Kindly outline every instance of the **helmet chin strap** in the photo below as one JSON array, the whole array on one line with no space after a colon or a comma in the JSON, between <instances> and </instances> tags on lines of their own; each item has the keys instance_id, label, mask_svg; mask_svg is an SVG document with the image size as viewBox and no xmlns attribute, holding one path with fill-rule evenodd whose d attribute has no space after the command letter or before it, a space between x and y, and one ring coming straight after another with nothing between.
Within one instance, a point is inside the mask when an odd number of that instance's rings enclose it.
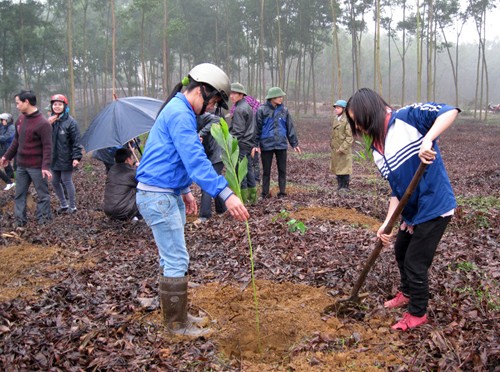
<instances>
[{"instance_id":1,"label":"helmet chin strap","mask_svg":"<svg viewBox=\"0 0 500 372\"><path fill-rule=\"evenodd\" d=\"M199 114L199 115L203 115L205 112L211 99L217 95L219 93L216 91L211 92L213 93L207 94L206 91L205 86L201 84L200 88L203 99L204 100L202 108Z\"/></svg>"}]
</instances>

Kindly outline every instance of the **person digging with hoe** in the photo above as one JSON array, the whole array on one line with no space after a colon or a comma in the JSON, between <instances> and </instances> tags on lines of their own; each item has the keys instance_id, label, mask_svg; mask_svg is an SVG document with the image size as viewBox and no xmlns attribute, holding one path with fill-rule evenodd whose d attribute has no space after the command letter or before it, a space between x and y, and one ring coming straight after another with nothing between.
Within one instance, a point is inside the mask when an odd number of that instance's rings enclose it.
<instances>
[{"instance_id":1,"label":"person digging with hoe","mask_svg":"<svg viewBox=\"0 0 500 372\"><path fill-rule=\"evenodd\" d=\"M184 227L186 220L186 213L197 214L196 200L191 192L190 186L193 181L213 197L218 197L222 199L232 217L239 221L246 221L249 217L249 213L238 197L233 193L224 177L216 173L207 157L198 136L196 116L212 110L218 103L226 109L230 88L229 78L219 67L208 63L196 65L181 82L176 85L162 107L150 132L136 177L138 181L136 200L140 212L153 233L160 257L160 265L163 271L159 279L160 302L163 321L170 333L196 338L206 334L211 330L197 327L206 320L188 314L188 300L187 296L189 255L185 244Z\"/></svg>"},{"instance_id":2,"label":"person digging with hoe","mask_svg":"<svg viewBox=\"0 0 500 372\"><path fill-rule=\"evenodd\" d=\"M387 216L377 233L384 246L391 245L392 234L383 234L384 229L403 195L421 162L428 165L422 178L402 212L402 219L394 245L395 258L400 272L400 290L394 298L384 303L384 308L408 307L402 319L392 326L392 329L405 331L428 323L427 310L429 298L428 275L437 247L452 216L456 207L455 197L437 144L437 138L455 121L460 109L440 103L416 103L395 111L384 100L380 95L368 88L362 88L351 97L347 104L347 118L354 134L365 133L372 138L374 160L383 177L388 180L392 191Z\"/></svg>"}]
</instances>

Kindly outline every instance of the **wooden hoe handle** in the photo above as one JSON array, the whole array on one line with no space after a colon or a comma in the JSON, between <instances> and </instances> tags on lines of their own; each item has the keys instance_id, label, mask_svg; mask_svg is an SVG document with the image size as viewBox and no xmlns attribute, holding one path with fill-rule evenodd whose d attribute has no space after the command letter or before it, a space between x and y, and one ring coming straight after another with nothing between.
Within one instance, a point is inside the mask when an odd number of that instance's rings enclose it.
<instances>
[{"instance_id":1,"label":"wooden hoe handle","mask_svg":"<svg viewBox=\"0 0 500 372\"><path fill-rule=\"evenodd\" d=\"M402 197L384 229L384 234L390 234L394 227L399 217L406 205L409 199L415 190L426 169L427 165L421 162L416 172ZM350 299L354 300L358 298L358 293L365 281L368 273L371 269L379 255L383 247L382 240L378 238L374 249L367 261L357 281L352 290Z\"/></svg>"}]
</instances>

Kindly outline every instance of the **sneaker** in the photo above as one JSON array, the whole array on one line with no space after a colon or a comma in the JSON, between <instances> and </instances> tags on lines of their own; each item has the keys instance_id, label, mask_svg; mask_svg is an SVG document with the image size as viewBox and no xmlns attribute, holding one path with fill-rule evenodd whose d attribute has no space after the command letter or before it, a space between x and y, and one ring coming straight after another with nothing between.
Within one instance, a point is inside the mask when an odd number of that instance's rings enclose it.
<instances>
[{"instance_id":1,"label":"sneaker","mask_svg":"<svg viewBox=\"0 0 500 372\"><path fill-rule=\"evenodd\" d=\"M396 296L392 299L384 303L384 307L387 308L395 308L404 306L408 304L409 302L409 298L405 296L402 292L398 292Z\"/></svg>"},{"instance_id":2,"label":"sneaker","mask_svg":"<svg viewBox=\"0 0 500 372\"><path fill-rule=\"evenodd\" d=\"M69 208L68 211L68 213L72 214L77 212L77 208L75 207L71 208Z\"/></svg>"},{"instance_id":3,"label":"sneaker","mask_svg":"<svg viewBox=\"0 0 500 372\"><path fill-rule=\"evenodd\" d=\"M427 315L425 313L424 315L420 317L412 315L409 313L404 313L402 319L394 325L391 328L395 330L400 330L405 331L409 329L417 327L425 324L428 323Z\"/></svg>"},{"instance_id":4,"label":"sneaker","mask_svg":"<svg viewBox=\"0 0 500 372\"><path fill-rule=\"evenodd\" d=\"M6 191L7 191L13 188L13 186L14 188L16 184L14 183L11 183L7 184L3 190Z\"/></svg>"},{"instance_id":5,"label":"sneaker","mask_svg":"<svg viewBox=\"0 0 500 372\"><path fill-rule=\"evenodd\" d=\"M59 214L63 214L68 212L69 207L67 206L63 207L60 207L57 211L56 213Z\"/></svg>"},{"instance_id":6,"label":"sneaker","mask_svg":"<svg viewBox=\"0 0 500 372\"><path fill-rule=\"evenodd\" d=\"M202 224L208 221L208 218L204 217L201 217L199 218L193 222L196 225Z\"/></svg>"}]
</instances>

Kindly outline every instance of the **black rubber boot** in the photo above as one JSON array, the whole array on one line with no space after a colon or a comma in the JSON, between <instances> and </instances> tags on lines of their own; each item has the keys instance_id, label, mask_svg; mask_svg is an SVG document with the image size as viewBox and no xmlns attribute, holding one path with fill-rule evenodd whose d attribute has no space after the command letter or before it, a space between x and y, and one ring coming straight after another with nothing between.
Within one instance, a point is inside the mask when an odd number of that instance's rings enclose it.
<instances>
[{"instance_id":1,"label":"black rubber boot","mask_svg":"<svg viewBox=\"0 0 500 372\"><path fill-rule=\"evenodd\" d=\"M188 302L187 298L188 276L182 277L168 277L160 276L159 288L161 311L164 324L170 333L195 338L205 335L211 331L207 328L198 328L195 323L203 321L203 318L197 318L189 315L187 309Z\"/></svg>"},{"instance_id":2,"label":"black rubber boot","mask_svg":"<svg viewBox=\"0 0 500 372\"><path fill-rule=\"evenodd\" d=\"M350 175L341 175L337 176L339 180L339 186L338 190L344 189L344 191L347 191L349 188Z\"/></svg>"},{"instance_id":3,"label":"black rubber boot","mask_svg":"<svg viewBox=\"0 0 500 372\"><path fill-rule=\"evenodd\" d=\"M349 189L350 179L350 175L345 175L344 185L344 189L345 187L348 191Z\"/></svg>"},{"instance_id":4,"label":"black rubber boot","mask_svg":"<svg viewBox=\"0 0 500 372\"><path fill-rule=\"evenodd\" d=\"M336 177L338 186L337 189L338 190L340 190L342 187L342 179L343 181L342 177L344 176L340 175L337 175Z\"/></svg>"}]
</instances>

